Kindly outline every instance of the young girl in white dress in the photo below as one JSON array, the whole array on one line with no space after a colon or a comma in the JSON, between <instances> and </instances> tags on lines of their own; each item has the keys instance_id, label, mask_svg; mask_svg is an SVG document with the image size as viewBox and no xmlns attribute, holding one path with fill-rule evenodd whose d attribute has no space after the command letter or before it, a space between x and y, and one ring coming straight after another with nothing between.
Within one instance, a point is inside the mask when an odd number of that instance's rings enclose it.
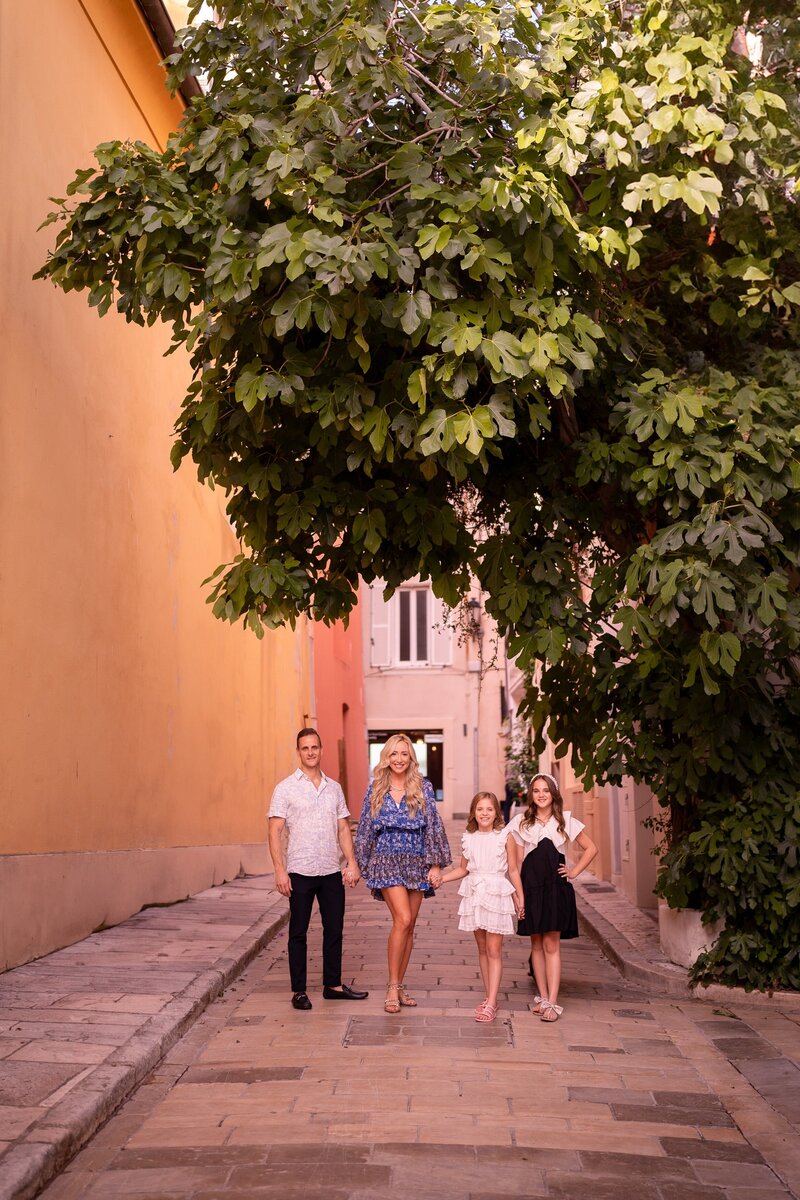
<instances>
[{"instance_id":1,"label":"young girl in white dress","mask_svg":"<svg viewBox=\"0 0 800 1200\"><path fill-rule=\"evenodd\" d=\"M522 885L517 867L508 863L506 851L506 829L497 797L491 792L481 791L472 799L465 833L462 837L462 854L459 866L442 874L441 883L460 880L459 930L474 933L477 945L480 972L486 995L474 1012L476 1022L489 1023L497 1016L497 998L502 976L502 940L504 935L514 934L514 917L524 915Z\"/></svg>"},{"instance_id":2,"label":"young girl in white dress","mask_svg":"<svg viewBox=\"0 0 800 1200\"><path fill-rule=\"evenodd\" d=\"M557 1021L564 1009L557 1004L561 975L560 940L578 937L577 910L574 890L570 882L588 866L597 854L597 847L584 831L584 825L568 811L563 811L563 802L556 779L548 773L539 773L533 777L528 789L528 805L524 813L512 819L507 829L509 836L509 864L513 863L521 876L524 899L524 913L520 915L517 933L531 938L531 962L538 992L532 1011L546 1022ZM572 868L566 865L565 853L568 843L574 843L583 853Z\"/></svg>"}]
</instances>

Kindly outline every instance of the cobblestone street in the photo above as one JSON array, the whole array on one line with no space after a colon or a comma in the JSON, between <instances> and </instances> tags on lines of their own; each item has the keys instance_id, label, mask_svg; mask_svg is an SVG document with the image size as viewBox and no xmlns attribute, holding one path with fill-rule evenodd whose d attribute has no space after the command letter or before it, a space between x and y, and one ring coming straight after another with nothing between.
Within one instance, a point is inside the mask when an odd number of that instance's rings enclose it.
<instances>
[{"instance_id":1,"label":"cobblestone street","mask_svg":"<svg viewBox=\"0 0 800 1200\"><path fill-rule=\"evenodd\" d=\"M456 932L456 887L450 885L423 906L408 982L420 1005L394 1016L383 1014L387 913L362 887L350 894L345 944L345 980L372 990L365 1003L325 1001L321 996L317 918L310 933L310 1013L290 1008L285 928L175 1046L142 1087L43 1194L49 1200L259 1197L350 1200L395 1196L481 1200L548 1196L592 1200L632 1195L639 1200L764 1200L795 1195L797 1159L796 1019L763 1006L658 998L625 982L586 936L564 947L563 1018L550 1026L532 1015L522 939L506 939L504 991L495 1025L478 1026L471 1011L480 995L472 937Z\"/></svg>"}]
</instances>

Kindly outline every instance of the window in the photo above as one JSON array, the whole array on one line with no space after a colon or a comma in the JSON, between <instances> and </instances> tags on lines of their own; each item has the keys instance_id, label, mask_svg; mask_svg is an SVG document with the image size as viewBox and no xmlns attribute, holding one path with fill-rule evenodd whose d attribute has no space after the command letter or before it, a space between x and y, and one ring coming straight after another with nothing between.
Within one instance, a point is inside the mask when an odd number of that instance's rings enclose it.
<instances>
[{"instance_id":1,"label":"window","mask_svg":"<svg viewBox=\"0 0 800 1200\"><path fill-rule=\"evenodd\" d=\"M371 645L370 662L373 667L438 667L451 665L452 655L452 631L447 622L448 610L433 594L429 585L414 584L401 587L388 602L383 599L383 583L378 580L370 586L370 637Z\"/></svg>"},{"instance_id":2,"label":"window","mask_svg":"<svg viewBox=\"0 0 800 1200\"><path fill-rule=\"evenodd\" d=\"M399 630L398 661L404 663L420 663L428 661L429 624L428 607L429 591L425 588L403 588L398 592Z\"/></svg>"}]
</instances>

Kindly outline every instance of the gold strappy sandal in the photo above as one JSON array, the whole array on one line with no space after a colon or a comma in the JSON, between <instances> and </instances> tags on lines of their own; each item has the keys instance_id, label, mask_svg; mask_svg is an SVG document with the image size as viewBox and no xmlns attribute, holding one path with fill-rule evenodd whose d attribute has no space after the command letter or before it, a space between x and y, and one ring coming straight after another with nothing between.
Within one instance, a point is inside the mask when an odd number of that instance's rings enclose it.
<instances>
[{"instance_id":1,"label":"gold strappy sandal","mask_svg":"<svg viewBox=\"0 0 800 1200\"><path fill-rule=\"evenodd\" d=\"M384 1011L389 1014L395 1014L399 1013L401 1005L399 998L399 992L401 985L395 982L389 981L387 984L387 996L384 1003ZM395 991L395 999L390 999L390 992Z\"/></svg>"}]
</instances>

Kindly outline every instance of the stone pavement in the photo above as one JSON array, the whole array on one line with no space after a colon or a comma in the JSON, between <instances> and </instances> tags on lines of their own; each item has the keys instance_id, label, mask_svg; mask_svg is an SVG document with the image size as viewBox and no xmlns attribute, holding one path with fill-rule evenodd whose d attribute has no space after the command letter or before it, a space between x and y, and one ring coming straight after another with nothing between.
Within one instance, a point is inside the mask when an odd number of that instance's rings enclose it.
<instances>
[{"instance_id":1,"label":"stone pavement","mask_svg":"<svg viewBox=\"0 0 800 1200\"><path fill-rule=\"evenodd\" d=\"M800 1194L797 1009L755 1003L726 992L726 1004L648 989L622 976L588 937L564 945L564 1016L549 1026L532 1015L522 940L506 939L503 1003L495 1025L478 1026L470 1012L480 995L472 937L456 932L457 887L451 884L423 906L409 979L420 1006L393 1017L382 1012L387 912L361 888L349 896L345 979L373 989L365 1003L324 1001L320 995L318 926L312 927L311 1013L296 1013L290 1006L283 930L172 1047L141 1087L43 1194L45 1200L184 1200L244 1199L369 1200L403 1194L418 1199L522 1200L526 1197L599 1200L629 1193L641 1200L773 1200ZM593 902L611 905L614 894L588 891ZM140 925L173 909L142 913ZM263 881L245 880L237 889L263 888ZM22 1040L5 1026L1 1038Z\"/></svg>"},{"instance_id":2,"label":"stone pavement","mask_svg":"<svg viewBox=\"0 0 800 1200\"><path fill-rule=\"evenodd\" d=\"M35 1195L139 1084L207 1006L275 934L287 918L287 902L272 890L272 876L237 880L174 905L150 907L116 927L98 932L81 942L0 975L0 1200Z\"/></svg>"}]
</instances>

